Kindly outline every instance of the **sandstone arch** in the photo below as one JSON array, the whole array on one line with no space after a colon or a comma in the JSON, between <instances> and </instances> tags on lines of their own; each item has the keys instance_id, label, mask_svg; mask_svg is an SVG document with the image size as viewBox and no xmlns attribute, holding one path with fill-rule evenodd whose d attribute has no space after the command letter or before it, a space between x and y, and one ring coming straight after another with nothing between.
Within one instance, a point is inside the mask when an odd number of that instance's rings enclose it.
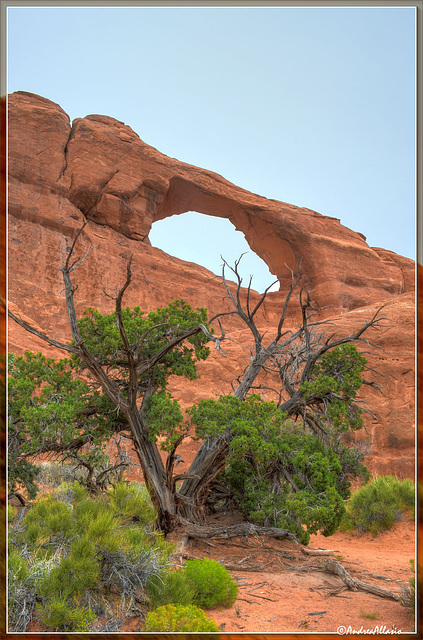
<instances>
[{"instance_id":1,"label":"sandstone arch","mask_svg":"<svg viewBox=\"0 0 423 640\"><path fill-rule=\"evenodd\" d=\"M179 214L193 210L208 215L228 219L233 225L237 231L241 231L250 247L266 264L271 272L280 280L289 275L289 269L294 269L296 265L296 260L294 252L288 242L283 238L277 235L272 224L259 216L255 217L240 203L225 197L217 197L212 194L204 192L198 185L183 178L176 176L170 180L169 187L165 197L154 213L153 222L164 219L170 215Z\"/></svg>"},{"instance_id":2,"label":"sandstone arch","mask_svg":"<svg viewBox=\"0 0 423 640\"><path fill-rule=\"evenodd\" d=\"M222 293L206 270L171 258L149 246L148 235L153 222L177 212L193 210L230 219L243 232L251 247L268 265L272 273L283 279L283 266L303 258L303 270L309 277L308 286L319 306L328 306L324 315L333 317L335 326L356 328L364 316L383 303L392 327L374 340L385 350L379 352L372 365L385 376L385 397L376 396L369 399L381 422L367 424L375 447L372 455L380 471L411 474L414 457L413 441L414 435L414 262L383 249L370 248L362 235L342 226L339 221L300 207L264 198L240 188L214 173L169 158L145 143L127 126L112 118L95 115L69 122L69 117L59 106L42 97L22 92L9 95L9 302L14 310L37 326L61 339L69 337L61 283L56 271L47 266L63 264L69 242L81 222L81 212L89 218L83 249L92 243L96 248L81 269L77 303L79 313L91 305L103 312L111 312L102 289L112 292L124 273L129 255L134 255L134 284L125 303L149 310L166 304L175 297L175 289L193 305L204 306L216 313L222 310ZM45 350L43 346L15 327L10 329L8 349L21 353L24 349ZM261 322L272 325L280 312L281 293L272 293L264 306ZM216 387L205 374L196 390L182 389L186 402L206 396ZM229 358L223 365L216 359L216 383L228 376ZM393 449L394 436L399 439L398 448Z\"/></svg>"}]
</instances>

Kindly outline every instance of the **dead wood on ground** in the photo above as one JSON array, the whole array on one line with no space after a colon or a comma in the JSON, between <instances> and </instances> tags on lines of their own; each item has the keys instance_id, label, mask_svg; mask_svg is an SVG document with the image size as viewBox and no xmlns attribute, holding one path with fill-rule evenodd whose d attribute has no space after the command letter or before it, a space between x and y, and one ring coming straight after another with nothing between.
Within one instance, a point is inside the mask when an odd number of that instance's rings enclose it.
<instances>
[{"instance_id":1,"label":"dead wood on ground","mask_svg":"<svg viewBox=\"0 0 423 640\"><path fill-rule=\"evenodd\" d=\"M328 572L337 575L343 581L347 588L354 591L361 590L375 595L380 597L389 598L397 601L401 600L399 596L389 591L374 585L370 585L361 581L352 578L342 565L334 560L328 559L325 564L324 569ZM332 595L340 592L336 589L335 591L326 595Z\"/></svg>"}]
</instances>

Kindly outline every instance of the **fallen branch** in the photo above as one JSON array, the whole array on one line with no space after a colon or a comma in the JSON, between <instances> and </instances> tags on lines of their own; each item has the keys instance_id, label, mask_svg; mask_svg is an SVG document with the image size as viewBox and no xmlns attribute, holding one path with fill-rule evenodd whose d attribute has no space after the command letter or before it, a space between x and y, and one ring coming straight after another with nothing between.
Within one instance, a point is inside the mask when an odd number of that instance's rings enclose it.
<instances>
[{"instance_id":1,"label":"fallen branch","mask_svg":"<svg viewBox=\"0 0 423 640\"><path fill-rule=\"evenodd\" d=\"M263 596L258 594L254 594L254 597L259 598L265 599L273 602L276 602L277 600L270 598L266 596Z\"/></svg>"},{"instance_id":2,"label":"fallen branch","mask_svg":"<svg viewBox=\"0 0 423 640\"><path fill-rule=\"evenodd\" d=\"M247 523L236 524L223 527L218 527L194 524L186 520L181 518L180 522L184 529L184 533L190 537L195 538L227 538L252 535L259 536L269 536L277 538L287 538L299 544L296 538L289 530L273 527L263 527Z\"/></svg>"},{"instance_id":3,"label":"fallen branch","mask_svg":"<svg viewBox=\"0 0 423 640\"><path fill-rule=\"evenodd\" d=\"M249 567L242 566L244 567L240 568L240 567L234 565L230 565L225 563L224 565L227 570L234 571L239 571L241 570L245 572L249 572L262 573L266 566L267 566L272 563L268 563L264 565L257 565Z\"/></svg>"},{"instance_id":4,"label":"fallen branch","mask_svg":"<svg viewBox=\"0 0 423 640\"><path fill-rule=\"evenodd\" d=\"M361 581L354 579L345 569L341 564L331 559L328 559L325 564L325 570L340 577L348 589L355 591L359 590L374 594L374 595L399 601L400 597L389 591L381 588L374 585L370 585ZM337 589L335 592L339 592Z\"/></svg>"},{"instance_id":5,"label":"fallen branch","mask_svg":"<svg viewBox=\"0 0 423 640\"><path fill-rule=\"evenodd\" d=\"M246 602L250 604L261 604L261 603L249 600L245 598L239 597L237 598L237 602L238 600Z\"/></svg>"},{"instance_id":6,"label":"fallen branch","mask_svg":"<svg viewBox=\"0 0 423 640\"><path fill-rule=\"evenodd\" d=\"M313 549L305 548L301 548L301 552L306 555L321 556L325 556L334 555L335 552L331 550Z\"/></svg>"}]
</instances>

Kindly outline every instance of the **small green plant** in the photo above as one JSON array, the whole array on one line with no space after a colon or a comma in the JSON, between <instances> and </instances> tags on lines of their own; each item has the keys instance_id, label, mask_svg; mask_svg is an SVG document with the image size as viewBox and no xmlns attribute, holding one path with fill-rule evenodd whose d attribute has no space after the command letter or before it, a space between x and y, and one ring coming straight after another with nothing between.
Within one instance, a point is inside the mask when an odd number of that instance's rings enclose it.
<instances>
[{"instance_id":1,"label":"small green plant","mask_svg":"<svg viewBox=\"0 0 423 640\"><path fill-rule=\"evenodd\" d=\"M179 569L174 571L170 571L166 574L158 579L154 579L150 581L147 587L147 591L151 605L154 609L160 606L171 604L186 605L194 603L195 597L195 589L188 579L185 570Z\"/></svg>"},{"instance_id":2,"label":"small green plant","mask_svg":"<svg viewBox=\"0 0 423 640\"><path fill-rule=\"evenodd\" d=\"M379 531L390 529L396 521L402 519L404 513L414 509L415 501L415 490L413 482L409 479L400 480L394 476L382 476L374 479L353 493L347 504L347 511L340 528L345 531L357 530L359 534L369 530L375 536Z\"/></svg>"},{"instance_id":3,"label":"small green plant","mask_svg":"<svg viewBox=\"0 0 423 640\"><path fill-rule=\"evenodd\" d=\"M180 605L169 604L160 607L154 611L148 613L143 631L154 632L218 632L219 629L216 623L205 614L203 610L193 605L184 606Z\"/></svg>"},{"instance_id":4,"label":"small green plant","mask_svg":"<svg viewBox=\"0 0 423 640\"><path fill-rule=\"evenodd\" d=\"M96 498L89 497L87 489L76 481L72 484L63 483L48 497L35 502L18 523L9 525L9 625L12 632L25 632L28 625L36 616L51 630L81 632L94 630L92 624L98 613L96 603L109 596L110 589L121 598L122 615L138 602L147 600L147 584L154 580L160 581L170 565L174 546L153 530L154 509L147 501L144 489L137 484L134 489L126 488L120 493L121 501L118 509L113 491L105 492ZM111 613L101 629L97 620L95 629L102 631L116 630L115 613Z\"/></svg>"},{"instance_id":5,"label":"small green plant","mask_svg":"<svg viewBox=\"0 0 423 640\"><path fill-rule=\"evenodd\" d=\"M409 586L402 589L401 598L401 604L408 609L410 614L414 619L415 615L415 606L416 602L415 585L415 575L409 581ZM410 565L413 572L415 571L414 564L414 560L410 560Z\"/></svg>"},{"instance_id":6,"label":"small green plant","mask_svg":"<svg viewBox=\"0 0 423 640\"><path fill-rule=\"evenodd\" d=\"M194 559L188 560L185 566L185 573L186 577L194 589L195 594L194 603L199 606L208 609L217 606L231 607L237 598L238 590L238 585L225 568L216 561L211 559Z\"/></svg>"},{"instance_id":7,"label":"small green plant","mask_svg":"<svg viewBox=\"0 0 423 640\"><path fill-rule=\"evenodd\" d=\"M90 623L94 620L96 616L91 610L85 607L72 606L65 598L54 598L47 604L46 608L38 607L41 621L47 626L55 631L64 631L85 632L89 630Z\"/></svg>"},{"instance_id":8,"label":"small green plant","mask_svg":"<svg viewBox=\"0 0 423 640\"><path fill-rule=\"evenodd\" d=\"M65 502L57 501L54 496L36 502L24 517L23 522L24 527L26 527L29 541L34 542L39 539L47 540L52 536L59 536L64 539L68 539L72 535L72 531L74 523L73 519L71 506Z\"/></svg>"},{"instance_id":9,"label":"small green plant","mask_svg":"<svg viewBox=\"0 0 423 640\"><path fill-rule=\"evenodd\" d=\"M63 600L68 598L75 597L84 592L97 586L100 574L100 566L95 557L95 548L93 543L85 536L75 540L71 546L69 555L64 556L57 565L44 575L37 586L37 591L42 597L53 600L57 597Z\"/></svg>"},{"instance_id":10,"label":"small green plant","mask_svg":"<svg viewBox=\"0 0 423 640\"><path fill-rule=\"evenodd\" d=\"M380 612L376 610L371 612L366 612L365 610L361 609L360 610L360 615L365 618L375 620L373 619L378 619L380 616Z\"/></svg>"},{"instance_id":11,"label":"small green plant","mask_svg":"<svg viewBox=\"0 0 423 640\"><path fill-rule=\"evenodd\" d=\"M9 504L7 506L7 513L8 523L10 523L14 520L17 511L16 508Z\"/></svg>"},{"instance_id":12,"label":"small green plant","mask_svg":"<svg viewBox=\"0 0 423 640\"><path fill-rule=\"evenodd\" d=\"M157 513L152 504L150 496L144 484L134 483L119 482L109 491L109 497L111 502L122 516L126 518L130 518L145 524L153 522L157 518Z\"/></svg>"}]
</instances>

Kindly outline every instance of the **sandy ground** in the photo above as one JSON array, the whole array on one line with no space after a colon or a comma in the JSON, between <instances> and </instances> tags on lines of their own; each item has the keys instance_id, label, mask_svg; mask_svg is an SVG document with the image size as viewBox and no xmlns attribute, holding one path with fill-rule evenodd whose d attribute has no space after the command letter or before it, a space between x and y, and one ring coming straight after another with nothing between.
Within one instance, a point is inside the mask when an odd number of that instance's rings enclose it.
<instances>
[{"instance_id":1,"label":"sandy ground","mask_svg":"<svg viewBox=\"0 0 423 640\"><path fill-rule=\"evenodd\" d=\"M407 610L399 602L360 591L346 590L334 595L327 594L345 585L339 577L324 571L324 557L303 555L299 546L289 541L251 538L238 539L227 541L190 541L184 550L185 558L215 558L224 564L239 584L238 598L230 609L213 609L206 612L217 623L223 634L276 633L287 632L303 634L324 632L335 633L368 633L373 630L388 633L414 631L414 621ZM410 567L410 559L414 558L415 540L413 523L408 520L396 524L392 530L373 537L368 534L357 536L339 532L329 538L313 535L308 549L329 549L335 552L332 558L341 564L353 578L399 595L413 574ZM142 632L142 620L134 618L127 620L121 631Z\"/></svg>"},{"instance_id":2,"label":"sandy ground","mask_svg":"<svg viewBox=\"0 0 423 640\"><path fill-rule=\"evenodd\" d=\"M230 572L239 583L239 594L236 603L230 610L212 611L207 612L225 633L234 632L337 632L350 627L354 631L374 629L376 625L405 632L413 630L414 623L406 609L394 600L359 591L346 590L336 595L326 595L344 584L339 577L318 569L325 562L321 557L305 556L297 551L293 542L261 540L252 542L244 548L218 544L215 548L207 546L207 556L222 560L229 567L240 566L235 570L231 568ZM309 549L329 549L335 552L334 558L357 580L380 587L399 596L412 574L409 561L414 557L414 527L412 522L397 523L394 529L373 538L367 534L359 537L339 532L329 538L318 535L312 536ZM261 564L263 569L255 572L250 569ZM234 554L235 549L243 553ZM318 568L307 569L311 565Z\"/></svg>"}]
</instances>

